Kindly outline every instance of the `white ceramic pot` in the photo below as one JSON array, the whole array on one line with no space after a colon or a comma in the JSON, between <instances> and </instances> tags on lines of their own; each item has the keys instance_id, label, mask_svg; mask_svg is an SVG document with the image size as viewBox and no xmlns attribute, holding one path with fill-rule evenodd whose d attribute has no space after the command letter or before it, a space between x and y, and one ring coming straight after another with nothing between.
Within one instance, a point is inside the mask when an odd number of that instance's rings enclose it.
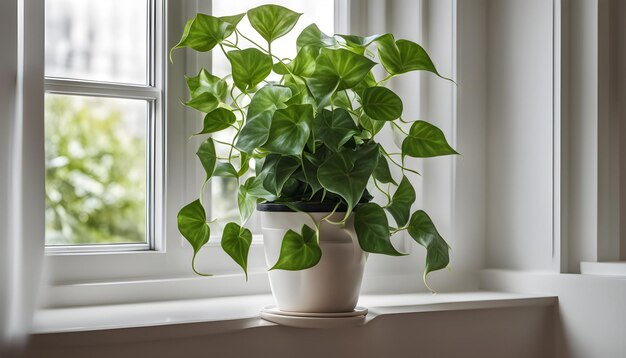
<instances>
[{"instance_id":1,"label":"white ceramic pot","mask_svg":"<svg viewBox=\"0 0 626 358\"><path fill-rule=\"evenodd\" d=\"M352 217L344 228L323 221L320 230L320 244L322 255L320 262L314 267L299 271L275 270L269 271L269 278L273 295L279 310L295 312L326 313L348 312L353 311L357 304L366 258L357 241ZM314 228L311 218L308 214L293 212L261 211L262 228L266 260L268 267L272 267L278 260L283 237L286 232L290 229L299 233L304 224ZM340 221L346 213L337 212L330 219L334 221ZM318 220L329 213L310 213Z\"/></svg>"}]
</instances>

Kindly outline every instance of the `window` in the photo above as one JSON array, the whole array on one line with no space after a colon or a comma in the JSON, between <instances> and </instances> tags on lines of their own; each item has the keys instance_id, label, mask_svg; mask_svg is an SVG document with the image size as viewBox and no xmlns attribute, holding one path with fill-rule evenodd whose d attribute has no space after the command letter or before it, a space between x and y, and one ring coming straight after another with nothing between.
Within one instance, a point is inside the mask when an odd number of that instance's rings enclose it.
<instances>
[{"instance_id":1,"label":"window","mask_svg":"<svg viewBox=\"0 0 626 358\"><path fill-rule=\"evenodd\" d=\"M46 245L49 251L88 250L144 250L154 248L156 202L159 190L153 187L159 175L158 152L162 149L157 139L161 124L161 109L162 104L160 66L156 50L157 33L156 0L114 0L105 2L94 0L46 0L45 31L45 136L46 180Z\"/></svg>"}]
</instances>

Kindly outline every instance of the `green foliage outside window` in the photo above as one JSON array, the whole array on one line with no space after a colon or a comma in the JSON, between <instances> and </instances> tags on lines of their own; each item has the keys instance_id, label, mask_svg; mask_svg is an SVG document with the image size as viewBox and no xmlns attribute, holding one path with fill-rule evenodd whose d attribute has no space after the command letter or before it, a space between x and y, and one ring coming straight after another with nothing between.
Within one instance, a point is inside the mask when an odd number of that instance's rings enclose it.
<instances>
[{"instance_id":1,"label":"green foliage outside window","mask_svg":"<svg viewBox=\"0 0 626 358\"><path fill-rule=\"evenodd\" d=\"M146 182L146 148L144 122L134 124L129 130L126 108L128 100L103 99L49 94L46 98L45 142L46 174L46 245L59 245L130 243L145 242ZM130 105L143 106L143 102Z\"/></svg>"}]
</instances>

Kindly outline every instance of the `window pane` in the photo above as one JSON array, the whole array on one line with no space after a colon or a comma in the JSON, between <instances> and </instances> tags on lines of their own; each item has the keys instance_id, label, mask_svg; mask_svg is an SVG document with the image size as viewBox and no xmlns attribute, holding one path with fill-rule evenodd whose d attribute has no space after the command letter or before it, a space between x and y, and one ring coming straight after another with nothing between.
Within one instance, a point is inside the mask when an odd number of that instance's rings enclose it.
<instances>
[{"instance_id":1,"label":"window pane","mask_svg":"<svg viewBox=\"0 0 626 358\"><path fill-rule=\"evenodd\" d=\"M213 0L212 7L214 16L232 15L245 12L251 8L270 3L280 5L303 14L296 25L290 33L272 42L272 52L280 58L288 57L293 58L296 54L296 40L301 31L312 23L316 23L322 32L330 35L334 34L334 0L318 0L314 1L308 0L275 0L271 1L263 0L234 1L229 0ZM218 217L218 225L232 221L236 221L239 216L237 205L237 187L235 179L215 177L211 179L211 192L212 196L211 207L212 217ZM226 76L230 70L230 64L220 50L212 52L212 73L220 77ZM260 45L266 45L266 41L253 29L245 17L237 27L242 33ZM227 130L214 135L216 139L227 142L231 142L233 134ZM217 145L218 156L224 157L228 156L228 147ZM253 45L240 37L239 42L242 48L252 47ZM255 218L252 218L247 226L254 230ZM278 76L273 73L270 79L278 80Z\"/></svg>"},{"instance_id":2,"label":"window pane","mask_svg":"<svg viewBox=\"0 0 626 358\"><path fill-rule=\"evenodd\" d=\"M148 25L147 27L148 11L147 0L46 0L45 56L46 76L98 81L143 84L147 84Z\"/></svg>"},{"instance_id":3,"label":"window pane","mask_svg":"<svg viewBox=\"0 0 626 358\"><path fill-rule=\"evenodd\" d=\"M136 100L47 94L45 100L46 213L46 245L104 244L117 243L146 243L146 143L148 104L143 100Z\"/></svg>"}]
</instances>

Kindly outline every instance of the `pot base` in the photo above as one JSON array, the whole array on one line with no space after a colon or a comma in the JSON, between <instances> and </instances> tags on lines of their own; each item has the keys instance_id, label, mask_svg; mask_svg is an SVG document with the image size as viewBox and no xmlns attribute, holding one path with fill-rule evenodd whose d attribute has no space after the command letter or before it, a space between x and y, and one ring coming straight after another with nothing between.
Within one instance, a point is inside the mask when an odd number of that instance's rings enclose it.
<instances>
[{"instance_id":1,"label":"pot base","mask_svg":"<svg viewBox=\"0 0 626 358\"><path fill-rule=\"evenodd\" d=\"M363 307L356 307L352 312L328 313L311 313L289 312L281 311L275 306L267 306L262 309L260 313L260 317L268 321L281 325L300 328L339 328L359 326L365 324L368 309Z\"/></svg>"}]
</instances>

